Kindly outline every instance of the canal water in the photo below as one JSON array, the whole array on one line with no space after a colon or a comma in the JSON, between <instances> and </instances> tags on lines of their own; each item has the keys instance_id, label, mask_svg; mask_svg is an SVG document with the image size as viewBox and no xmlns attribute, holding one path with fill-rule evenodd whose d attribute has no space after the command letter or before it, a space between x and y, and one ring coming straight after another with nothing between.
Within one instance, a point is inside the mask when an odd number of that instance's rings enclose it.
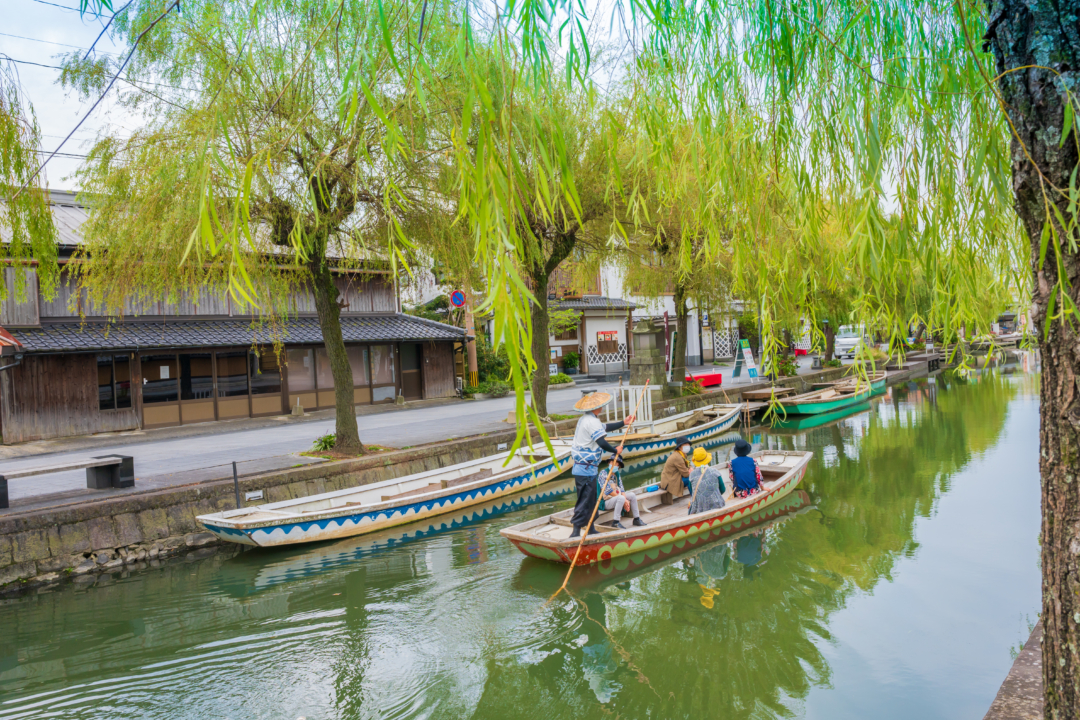
<instances>
[{"instance_id":1,"label":"canal water","mask_svg":"<svg viewBox=\"0 0 1080 720\"><path fill-rule=\"evenodd\" d=\"M1037 378L1007 369L970 376L910 382L824 426L762 432L747 438L762 446L814 451L805 481L777 512L709 539L574 572L571 594L545 606L565 568L525 558L499 536L499 529L573 504L569 480L550 483L536 493L392 533L296 549L218 552L131 574L4 601L0 608L0 718L190 719L515 718L978 718L986 711L1039 610L1037 430ZM654 482L660 465L638 460L626 485ZM734 434L712 443L713 456L727 457Z\"/></svg>"}]
</instances>

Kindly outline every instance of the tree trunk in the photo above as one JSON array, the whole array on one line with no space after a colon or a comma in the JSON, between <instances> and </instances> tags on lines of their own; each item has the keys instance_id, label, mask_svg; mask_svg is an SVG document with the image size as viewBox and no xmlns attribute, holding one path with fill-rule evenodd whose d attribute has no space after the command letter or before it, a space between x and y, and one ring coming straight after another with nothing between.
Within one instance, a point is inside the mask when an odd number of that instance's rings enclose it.
<instances>
[{"instance_id":1,"label":"tree trunk","mask_svg":"<svg viewBox=\"0 0 1080 720\"><path fill-rule=\"evenodd\" d=\"M532 325L532 354L536 369L531 381L532 397L532 406L541 418L547 416L547 396L549 381L547 370L550 358L548 344L548 285L550 278L560 263L568 257L576 243L576 234L558 234L552 242L549 255L545 257L541 256L532 261L527 267L533 284L533 291L537 301L532 307L531 313ZM543 237L546 233L539 233L537 237Z\"/></svg>"},{"instance_id":2,"label":"tree trunk","mask_svg":"<svg viewBox=\"0 0 1080 720\"><path fill-rule=\"evenodd\" d=\"M1066 102L1064 87L1076 88L1080 66L1080 34L1076 31L1080 5L1076 0L1054 3L1043 0L990 0L988 4L991 21L985 39L995 54L1001 95L1017 136L1012 137L1011 158L1016 209L1031 242L1033 283L1033 318L1042 355L1040 391L1040 459L1042 512L1041 553L1044 637L1042 647L1046 719L1080 718L1080 539L1080 482L1076 477L1080 435L1080 348L1076 332L1067 326L1047 320L1047 307L1059 279L1052 248L1043 267L1037 266L1042 228L1047 219L1042 188L1069 221L1068 203L1047 186L1051 184L1067 191L1078 157L1073 136L1060 145ZM1080 260L1059 226L1060 251L1072 301L1080 303Z\"/></svg>"},{"instance_id":3,"label":"tree trunk","mask_svg":"<svg viewBox=\"0 0 1080 720\"><path fill-rule=\"evenodd\" d=\"M329 268L324 259L312 260L313 289L318 317L326 351L330 361L334 384L336 419L335 427L336 435L335 450L347 453L364 454L364 448L359 438L354 402L352 370L348 360L340 324L340 308L338 304L338 291Z\"/></svg>"},{"instance_id":4,"label":"tree trunk","mask_svg":"<svg viewBox=\"0 0 1080 720\"><path fill-rule=\"evenodd\" d=\"M676 313L676 338L672 354L671 381L676 382L684 381L686 376L686 359L688 315L688 307L686 289L682 284L676 284L674 298Z\"/></svg>"},{"instance_id":5,"label":"tree trunk","mask_svg":"<svg viewBox=\"0 0 1080 720\"><path fill-rule=\"evenodd\" d=\"M550 356L548 344L549 329L547 286L550 275L534 271L533 276L536 300L531 309L532 323L532 354L536 369L531 382L532 398L532 406L540 418L547 417L548 413L546 403L549 384L548 366Z\"/></svg>"},{"instance_id":6,"label":"tree trunk","mask_svg":"<svg viewBox=\"0 0 1080 720\"><path fill-rule=\"evenodd\" d=\"M827 323L824 327L825 340L826 340L823 362L827 362L833 359L835 347L835 342L836 332L831 323Z\"/></svg>"}]
</instances>

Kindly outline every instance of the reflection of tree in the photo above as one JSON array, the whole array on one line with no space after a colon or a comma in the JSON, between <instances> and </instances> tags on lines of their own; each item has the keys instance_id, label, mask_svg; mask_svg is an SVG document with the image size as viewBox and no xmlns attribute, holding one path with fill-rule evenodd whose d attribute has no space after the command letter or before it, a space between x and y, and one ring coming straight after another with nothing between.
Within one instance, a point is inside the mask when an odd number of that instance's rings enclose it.
<instances>
[{"instance_id":1,"label":"reflection of tree","mask_svg":"<svg viewBox=\"0 0 1080 720\"><path fill-rule=\"evenodd\" d=\"M816 452L804 486L828 522L814 511L766 531L762 538L767 553L751 571L716 572L711 578L713 608L703 607L701 560L677 562L632 580L633 589L607 607L608 627L650 682L638 683L624 665L618 678L622 690L602 709L585 685L581 652L571 640L585 630L568 632L543 647L550 655L534 666L504 657L492 664L486 691L473 717L499 717L496 708L505 700L520 711L543 706L546 717L711 717L738 718L788 716L787 698L804 698L813 684L828 682L830 671L816 641L829 638L828 620L858 589L869 590L893 572L897 558L915 550L915 517L927 515L955 472L999 439L1016 385L989 375L976 382L945 381L935 407L901 389L882 411L810 431L805 446L816 449L835 444L837 452L826 466L822 452ZM550 621L585 628L587 619L563 617L573 606L558 609ZM739 564L738 548L730 547L732 567ZM779 444L794 444L792 436L782 436Z\"/></svg>"}]
</instances>

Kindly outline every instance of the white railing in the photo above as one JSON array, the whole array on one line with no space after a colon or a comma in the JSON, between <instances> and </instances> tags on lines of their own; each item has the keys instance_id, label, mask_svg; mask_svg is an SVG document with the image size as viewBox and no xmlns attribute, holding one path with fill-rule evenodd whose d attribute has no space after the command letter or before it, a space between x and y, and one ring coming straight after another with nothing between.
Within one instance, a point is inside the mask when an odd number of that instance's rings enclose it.
<instances>
[{"instance_id":1,"label":"white railing","mask_svg":"<svg viewBox=\"0 0 1080 720\"><path fill-rule=\"evenodd\" d=\"M615 422L621 420L633 412L644 386L619 385L603 390L613 395L614 400L605 407L605 422ZM649 423L653 422L652 406L654 398L654 393L662 392L662 388L654 385L649 385L649 397L642 399L635 424Z\"/></svg>"},{"instance_id":2,"label":"white railing","mask_svg":"<svg viewBox=\"0 0 1080 720\"><path fill-rule=\"evenodd\" d=\"M730 328L720 328L713 331L713 358L721 358L734 357L737 352L739 344L739 331L737 326Z\"/></svg>"}]
</instances>

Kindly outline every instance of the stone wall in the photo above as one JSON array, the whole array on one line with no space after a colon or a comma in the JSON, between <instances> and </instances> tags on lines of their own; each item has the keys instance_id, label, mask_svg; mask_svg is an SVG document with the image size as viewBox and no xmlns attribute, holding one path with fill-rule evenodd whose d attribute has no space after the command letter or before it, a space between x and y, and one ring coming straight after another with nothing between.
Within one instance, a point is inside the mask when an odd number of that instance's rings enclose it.
<instances>
[{"instance_id":1,"label":"stone wall","mask_svg":"<svg viewBox=\"0 0 1080 720\"><path fill-rule=\"evenodd\" d=\"M88 500L76 504L0 516L0 592L51 584L68 576L111 571L218 543L215 537L198 529L196 516L235 508L234 490L231 480L206 483ZM516 431L510 430L391 452L358 459L304 466L241 479L241 493L262 489L265 499L250 504L277 502L366 484L443 467L497 453L499 444L513 442ZM741 392L718 390L654 403L654 418L711 404L739 400ZM810 383L840 377L842 369L830 369L814 374L781 380L776 384L808 389ZM545 426L564 438L573 434L576 418ZM739 391L767 387L767 383L740 386Z\"/></svg>"}]
</instances>

